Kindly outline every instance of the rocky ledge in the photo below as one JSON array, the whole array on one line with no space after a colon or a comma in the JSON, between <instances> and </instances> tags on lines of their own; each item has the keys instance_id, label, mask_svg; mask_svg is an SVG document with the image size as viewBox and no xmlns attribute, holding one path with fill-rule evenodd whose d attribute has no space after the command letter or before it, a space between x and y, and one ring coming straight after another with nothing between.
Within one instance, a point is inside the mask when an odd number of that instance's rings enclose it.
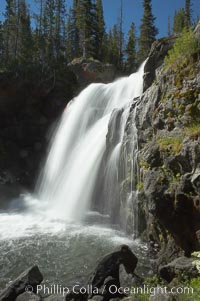
<instances>
[{"instance_id":1,"label":"rocky ledge","mask_svg":"<svg viewBox=\"0 0 200 301\"><path fill-rule=\"evenodd\" d=\"M72 62L68 64L69 69L76 75L76 78L80 88L81 89L91 83L99 82L102 83L108 83L113 81L116 76L116 70L114 66L115 65L107 64L103 63L97 60L91 59L81 58L77 58L72 61Z\"/></svg>"},{"instance_id":2,"label":"rocky ledge","mask_svg":"<svg viewBox=\"0 0 200 301\"><path fill-rule=\"evenodd\" d=\"M159 263L167 263L183 253L187 256L190 256L192 252L200 250L200 72L200 63L198 59L198 54L190 60L175 70L171 69L167 69L163 63L163 59L173 39L157 41L153 46L149 58L146 63L145 69L148 73L145 78L144 85L146 89L138 105L136 119L138 134L139 153L138 157L139 171L138 183L139 191L139 203L140 211L145 218L146 224L143 228L147 228L146 233L150 244L156 252L160 252L158 258ZM200 27L200 23L195 30L196 38Z\"/></svg>"}]
</instances>

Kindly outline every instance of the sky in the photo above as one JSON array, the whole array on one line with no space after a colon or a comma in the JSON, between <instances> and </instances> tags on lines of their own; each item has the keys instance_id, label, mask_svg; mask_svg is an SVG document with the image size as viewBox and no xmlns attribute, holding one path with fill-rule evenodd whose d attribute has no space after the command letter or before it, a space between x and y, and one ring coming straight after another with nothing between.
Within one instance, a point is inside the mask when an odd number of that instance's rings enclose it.
<instances>
[{"instance_id":1,"label":"sky","mask_svg":"<svg viewBox=\"0 0 200 301\"><path fill-rule=\"evenodd\" d=\"M167 35L168 29L168 16L170 16L171 24L173 21L174 11L184 7L185 0L152 0L152 5L153 13L156 18L155 24L159 30L158 38L162 37ZM139 30L140 22L143 13L142 0L123 0L123 16L124 14L123 23L123 30L126 36L132 22L136 24L137 35L139 35ZM104 12L104 16L106 25L106 29L109 30L118 20L119 16L120 4L120 0L102 0L103 4ZM195 21L198 15L200 17L200 0L192 0L192 8ZM34 0L26 0L29 5L30 3L31 13L38 11ZM5 0L0 0L0 21L3 17L3 12L5 8ZM68 8L71 6L72 0L66 0Z\"/></svg>"}]
</instances>

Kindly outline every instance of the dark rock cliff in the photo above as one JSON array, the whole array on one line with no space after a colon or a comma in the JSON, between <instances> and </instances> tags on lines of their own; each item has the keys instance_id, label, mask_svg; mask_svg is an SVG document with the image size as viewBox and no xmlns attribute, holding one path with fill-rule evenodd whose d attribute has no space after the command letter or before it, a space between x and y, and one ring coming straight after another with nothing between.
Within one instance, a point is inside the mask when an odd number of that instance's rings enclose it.
<instances>
[{"instance_id":1,"label":"dark rock cliff","mask_svg":"<svg viewBox=\"0 0 200 301\"><path fill-rule=\"evenodd\" d=\"M0 74L0 198L1 205L6 204L6 200L13 197L18 196L22 186L29 189L34 186L36 176L38 175L40 164L44 157L48 144L49 132L53 124L60 115L67 103L73 96L76 85L76 79L74 74L66 70L65 74L61 77L50 75L44 77L37 73L25 74L18 74L6 72Z\"/></svg>"},{"instance_id":2,"label":"dark rock cliff","mask_svg":"<svg viewBox=\"0 0 200 301\"><path fill-rule=\"evenodd\" d=\"M138 149L139 147L138 160L139 170L138 187L139 191L138 200L139 211L144 217L141 227L141 231L146 229L145 233L150 244L154 250L160 254L159 261L163 263L178 256L184 252L187 257L195 250L200 250L200 129L200 63L196 57L188 65L184 65L174 72L173 70L167 71L163 64L163 60L167 52L173 44L173 38L156 41L153 45L149 58L147 61L144 69L146 73L144 77L144 93L137 107L136 121L138 132Z\"/></svg>"}]
</instances>

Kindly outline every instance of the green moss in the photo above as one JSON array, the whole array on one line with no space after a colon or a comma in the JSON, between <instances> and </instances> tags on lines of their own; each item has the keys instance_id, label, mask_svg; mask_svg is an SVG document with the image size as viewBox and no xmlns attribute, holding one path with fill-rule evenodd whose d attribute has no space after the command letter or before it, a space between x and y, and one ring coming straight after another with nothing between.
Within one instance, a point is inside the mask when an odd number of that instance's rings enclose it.
<instances>
[{"instance_id":1,"label":"green moss","mask_svg":"<svg viewBox=\"0 0 200 301\"><path fill-rule=\"evenodd\" d=\"M183 138L184 138L183 136L180 136L176 137L166 137L158 138L157 141L159 144L160 150L161 152L166 151L170 152L172 154L178 154L180 151L182 147Z\"/></svg>"},{"instance_id":2,"label":"green moss","mask_svg":"<svg viewBox=\"0 0 200 301\"><path fill-rule=\"evenodd\" d=\"M140 191L143 189L143 182L141 181L140 180L137 184L137 190Z\"/></svg>"},{"instance_id":3,"label":"green moss","mask_svg":"<svg viewBox=\"0 0 200 301\"><path fill-rule=\"evenodd\" d=\"M164 164L161 168L161 169L165 175L166 176L165 179L165 184L168 184L168 186L171 192L177 185L178 184L180 183L181 175L180 173L174 174L174 173L171 169L167 168L168 167Z\"/></svg>"},{"instance_id":4,"label":"green moss","mask_svg":"<svg viewBox=\"0 0 200 301\"><path fill-rule=\"evenodd\" d=\"M199 136L200 136L200 122L197 122L193 123L194 124L187 126L189 127L185 127L184 131L186 136L194 137Z\"/></svg>"},{"instance_id":5,"label":"green moss","mask_svg":"<svg viewBox=\"0 0 200 301\"><path fill-rule=\"evenodd\" d=\"M163 173L161 169L159 172L159 174L156 180L157 184L162 185L166 184L167 182L166 181L166 177L164 173Z\"/></svg>"},{"instance_id":6,"label":"green moss","mask_svg":"<svg viewBox=\"0 0 200 301\"><path fill-rule=\"evenodd\" d=\"M200 117L200 111L198 107L199 103L198 99L197 101L196 99L195 101L186 107L186 113L190 116L194 118L196 120L198 120Z\"/></svg>"},{"instance_id":7,"label":"green moss","mask_svg":"<svg viewBox=\"0 0 200 301\"><path fill-rule=\"evenodd\" d=\"M178 172L176 175L172 175L171 180L169 183L169 189L172 190L176 187L177 187L177 186L180 182L181 176Z\"/></svg>"},{"instance_id":8,"label":"green moss","mask_svg":"<svg viewBox=\"0 0 200 301\"><path fill-rule=\"evenodd\" d=\"M140 160L142 161L139 162L139 166L144 168L144 169L148 170L150 166L148 162Z\"/></svg>"}]
</instances>

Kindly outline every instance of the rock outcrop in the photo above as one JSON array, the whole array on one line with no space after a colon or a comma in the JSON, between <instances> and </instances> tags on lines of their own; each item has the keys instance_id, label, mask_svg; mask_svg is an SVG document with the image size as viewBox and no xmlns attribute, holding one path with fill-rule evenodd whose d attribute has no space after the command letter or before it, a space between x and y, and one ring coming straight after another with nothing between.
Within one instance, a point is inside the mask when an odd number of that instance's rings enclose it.
<instances>
[{"instance_id":1,"label":"rock outcrop","mask_svg":"<svg viewBox=\"0 0 200 301\"><path fill-rule=\"evenodd\" d=\"M81 89L91 83L98 82L108 83L113 81L116 75L116 70L114 66L110 64L106 64L101 62L97 60L81 58L77 59L74 59L71 63L67 64L70 69L76 76L77 81Z\"/></svg>"},{"instance_id":2,"label":"rock outcrop","mask_svg":"<svg viewBox=\"0 0 200 301\"><path fill-rule=\"evenodd\" d=\"M138 259L127 245L122 245L119 249L105 256L97 265L94 271L92 276L91 276L87 285L92 288L92 292L84 294L80 293L78 294L73 292L67 295L66 298L67 301L74 300L78 300L82 301L87 300L98 300L107 301L116 298L120 299L127 295L120 289L122 286L120 274L120 267L122 264L127 274L135 275L135 269L138 263Z\"/></svg>"},{"instance_id":3,"label":"rock outcrop","mask_svg":"<svg viewBox=\"0 0 200 301\"><path fill-rule=\"evenodd\" d=\"M145 216L147 228L147 235L150 242L157 250L161 249L162 258L159 260L166 263L175 258L184 251L186 256L190 256L193 251L200 249L199 233L200 225L200 176L199 172L200 166L200 73L200 64L196 57L185 65L181 66L175 72L165 69L163 63L163 59L170 45L173 45L172 40L160 40L153 45L149 58L146 63L145 70L149 72L145 77L144 84L146 90L141 99L137 108L136 121L138 130L139 148L138 162L139 166L139 179L140 183L139 196L139 206L140 210ZM174 240L175 242L174 247L170 251L169 244ZM164 253L163 250L169 250Z\"/></svg>"},{"instance_id":4,"label":"rock outcrop","mask_svg":"<svg viewBox=\"0 0 200 301\"><path fill-rule=\"evenodd\" d=\"M198 277L199 273L199 272L195 264L194 263L194 258L180 257L179 257L168 264L160 267L159 269L159 273L161 277L165 280L170 283L175 277L179 279L179 281L184 280L185 275L187 275L188 278L193 278Z\"/></svg>"},{"instance_id":5,"label":"rock outcrop","mask_svg":"<svg viewBox=\"0 0 200 301\"><path fill-rule=\"evenodd\" d=\"M145 92L152 84L156 77L156 72L163 63L163 61L169 50L172 48L177 36L175 35L169 37L157 40L152 44L151 50L148 56L148 58L145 64L144 69L144 86L143 91Z\"/></svg>"},{"instance_id":6,"label":"rock outcrop","mask_svg":"<svg viewBox=\"0 0 200 301\"><path fill-rule=\"evenodd\" d=\"M0 301L14 301L19 295L23 294L27 291L35 293L37 289L37 285L38 285L43 281L43 277L38 267L37 266L33 266L25 271L15 280L10 284L9 284L7 288L0 293ZM27 298L29 295L29 299L30 301L30 296L28 293L26 296ZM24 300L23 299L24 298L20 299L20 300ZM32 300L36 300L38 299L34 299ZM25 300L27 300L28 299L24 299Z\"/></svg>"}]
</instances>

